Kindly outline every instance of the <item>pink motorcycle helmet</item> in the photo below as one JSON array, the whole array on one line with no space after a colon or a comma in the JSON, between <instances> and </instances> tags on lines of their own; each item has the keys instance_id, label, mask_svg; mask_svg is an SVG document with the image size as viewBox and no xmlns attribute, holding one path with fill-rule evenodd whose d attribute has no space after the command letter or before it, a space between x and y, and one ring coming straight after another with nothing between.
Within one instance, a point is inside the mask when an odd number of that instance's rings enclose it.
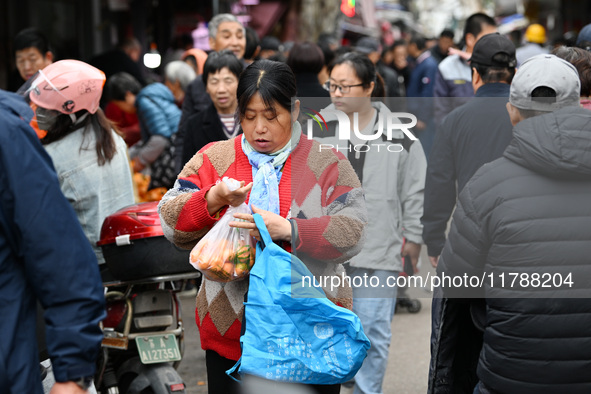
<instances>
[{"instance_id":1,"label":"pink motorcycle helmet","mask_svg":"<svg viewBox=\"0 0 591 394\"><path fill-rule=\"evenodd\" d=\"M30 88L29 99L38 106L50 110L54 110L64 114L72 114L81 110L86 110L93 115L98 110L101 96L106 79L105 74L100 70L86 63L76 60L62 60L51 64L39 71Z\"/></svg>"}]
</instances>

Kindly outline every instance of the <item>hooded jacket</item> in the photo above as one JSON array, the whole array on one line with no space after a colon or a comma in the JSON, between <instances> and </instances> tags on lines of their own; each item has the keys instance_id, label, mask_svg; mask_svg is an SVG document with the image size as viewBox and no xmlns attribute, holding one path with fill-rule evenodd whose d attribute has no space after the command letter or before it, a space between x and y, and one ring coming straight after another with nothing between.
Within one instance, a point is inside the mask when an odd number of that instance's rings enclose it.
<instances>
[{"instance_id":1,"label":"hooded jacket","mask_svg":"<svg viewBox=\"0 0 591 394\"><path fill-rule=\"evenodd\" d=\"M591 393L591 303L582 297L590 297L591 251L591 111L576 107L568 107L557 111L525 120L515 126L513 139L501 158L482 167L467 184L461 194L448 239L439 262L438 273L453 276L474 275L487 278L480 290L444 288L445 296L475 296L481 291L486 298L486 321L484 327L484 340L477 371L479 379L492 393ZM520 275L518 281L512 284L508 280L514 272ZM541 283L532 282L537 274ZM500 279L503 273L506 277L503 284ZM549 276L555 282L545 281ZM494 279L493 287L488 275Z\"/></svg>"}]
</instances>

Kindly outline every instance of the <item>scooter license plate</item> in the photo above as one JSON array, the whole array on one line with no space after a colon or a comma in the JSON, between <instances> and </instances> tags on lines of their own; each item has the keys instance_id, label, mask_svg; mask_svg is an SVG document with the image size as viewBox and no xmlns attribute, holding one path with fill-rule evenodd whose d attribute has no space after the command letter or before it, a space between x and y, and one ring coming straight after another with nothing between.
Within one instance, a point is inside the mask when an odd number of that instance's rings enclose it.
<instances>
[{"instance_id":1,"label":"scooter license plate","mask_svg":"<svg viewBox=\"0 0 591 394\"><path fill-rule=\"evenodd\" d=\"M177 361L181 360L181 356L175 335L169 334L171 335L162 335L140 336L136 337L135 339L142 364L150 364Z\"/></svg>"}]
</instances>

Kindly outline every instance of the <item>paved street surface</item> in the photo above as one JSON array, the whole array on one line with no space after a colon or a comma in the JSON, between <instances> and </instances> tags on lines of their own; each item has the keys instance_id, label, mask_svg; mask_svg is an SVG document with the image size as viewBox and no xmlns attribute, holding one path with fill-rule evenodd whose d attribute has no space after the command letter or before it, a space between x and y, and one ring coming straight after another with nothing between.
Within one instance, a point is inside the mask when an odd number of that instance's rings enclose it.
<instances>
[{"instance_id":1,"label":"paved street surface","mask_svg":"<svg viewBox=\"0 0 591 394\"><path fill-rule=\"evenodd\" d=\"M431 299L430 293L422 289L409 289L409 295L414 298L420 298L422 307L419 313L413 314L403 309L397 312L392 322L393 337L390 349L390 354L387 372L384 384L384 394L424 394L427 390L427 380L429 360L430 313ZM207 388L205 362L205 352L201 350L198 333L194 318L194 312L195 296L185 295L181 297L183 317L183 321L185 325L185 350L184 357L179 367L179 372L186 384L188 394L207 394ZM421 277L427 274L428 259L423 251ZM341 394L351 394L353 390L342 387ZM432 275L435 270L429 269Z\"/></svg>"}]
</instances>

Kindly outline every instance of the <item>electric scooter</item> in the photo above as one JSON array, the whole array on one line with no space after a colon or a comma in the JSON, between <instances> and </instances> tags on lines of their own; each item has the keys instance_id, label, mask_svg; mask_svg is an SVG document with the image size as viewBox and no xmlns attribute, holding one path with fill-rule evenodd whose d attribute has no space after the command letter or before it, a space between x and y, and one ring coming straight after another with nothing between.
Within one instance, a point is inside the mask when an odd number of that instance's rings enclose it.
<instances>
[{"instance_id":1,"label":"electric scooter","mask_svg":"<svg viewBox=\"0 0 591 394\"><path fill-rule=\"evenodd\" d=\"M145 393L162 394L185 393L185 384L176 370L182 359L184 348L184 330L178 293L183 290L188 280L199 279L200 275L189 263L189 251L178 248L164 238L157 210L157 202L137 204L124 208L106 218L102 227L100 240L97 244L101 247L106 262L101 270L107 306L107 317L102 323L104 337L95 380L97 391L102 394Z\"/></svg>"}]
</instances>

